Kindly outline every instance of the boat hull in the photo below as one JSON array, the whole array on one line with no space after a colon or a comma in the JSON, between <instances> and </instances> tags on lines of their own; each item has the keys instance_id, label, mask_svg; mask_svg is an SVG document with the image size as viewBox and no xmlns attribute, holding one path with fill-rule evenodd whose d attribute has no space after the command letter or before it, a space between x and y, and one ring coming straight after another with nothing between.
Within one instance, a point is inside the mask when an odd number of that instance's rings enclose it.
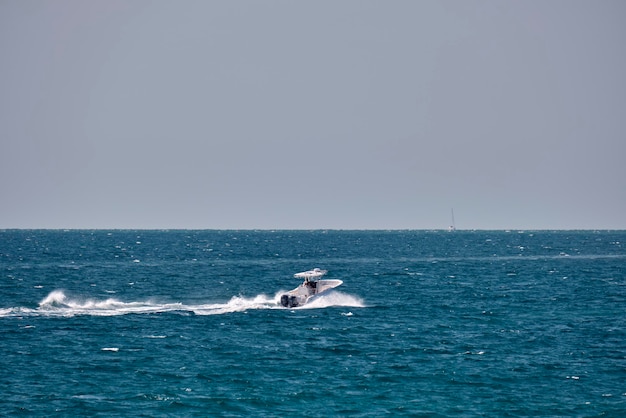
<instances>
[{"instance_id":1,"label":"boat hull","mask_svg":"<svg viewBox=\"0 0 626 418\"><path fill-rule=\"evenodd\" d=\"M309 283L305 282L296 288L282 295L281 294L280 302L283 307L292 308L302 306L308 303L318 296L336 287L340 286L343 282L340 280L317 280L319 281Z\"/></svg>"}]
</instances>

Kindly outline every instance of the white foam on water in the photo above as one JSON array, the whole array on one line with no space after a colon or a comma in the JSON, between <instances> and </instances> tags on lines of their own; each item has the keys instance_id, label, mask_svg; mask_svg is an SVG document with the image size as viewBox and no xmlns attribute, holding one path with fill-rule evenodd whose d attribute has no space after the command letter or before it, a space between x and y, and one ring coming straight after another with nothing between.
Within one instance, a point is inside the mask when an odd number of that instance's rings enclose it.
<instances>
[{"instance_id":1,"label":"white foam on water","mask_svg":"<svg viewBox=\"0 0 626 418\"><path fill-rule=\"evenodd\" d=\"M0 317L5 317L12 316L12 315L14 312L14 308L2 308L4 309L0 309Z\"/></svg>"},{"instance_id":2,"label":"white foam on water","mask_svg":"<svg viewBox=\"0 0 626 418\"><path fill-rule=\"evenodd\" d=\"M222 303L199 305L191 306L188 308L198 315L212 315L236 312L241 312L254 309L272 309L277 307L275 299L262 294L251 298L247 298L239 296L234 296L227 303Z\"/></svg>"},{"instance_id":3,"label":"white foam on water","mask_svg":"<svg viewBox=\"0 0 626 418\"><path fill-rule=\"evenodd\" d=\"M149 301L145 302L124 302L114 298L108 298L104 300L86 299L69 299L62 290L55 290L48 295L45 299L40 302L39 308L34 311L42 315L53 316L68 316L83 315L110 316L134 313L153 313L165 311L181 309L181 304L156 304Z\"/></svg>"},{"instance_id":4,"label":"white foam on water","mask_svg":"<svg viewBox=\"0 0 626 418\"><path fill-rule=\"evenodd\" d=\"M68 297L63 290L54 290L43 299L35 309L23 307L0 309L0 317L42 316L63 317L70 317L79 315L102 316L113 316L131 314L148 314L170 312L186 312L198 315L216 315L260 309L295 309L282 307L280 303L280 296L285 292L280 292L272 296L262 294L249 298L241 296L233 296L228 302L193 305L189 305L182 303L161 303L150 300L129 302L124 302L115 298L99 299ZM316 309L341 306L350 307L364 307L363 301L357 297L336 291L329 291L317 297L309 303L296 309Z\"/></svg>"}]
</instances>

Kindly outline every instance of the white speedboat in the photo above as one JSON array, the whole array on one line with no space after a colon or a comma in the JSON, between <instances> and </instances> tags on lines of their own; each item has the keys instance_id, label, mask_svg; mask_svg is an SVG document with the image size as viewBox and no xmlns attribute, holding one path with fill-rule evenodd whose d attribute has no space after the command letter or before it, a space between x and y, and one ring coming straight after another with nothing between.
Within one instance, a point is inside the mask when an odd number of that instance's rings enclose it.
<instances>
[{"instance_id":1,"label":"white speedboat","mask_svg":"<svg viewBox=\"0 0 626 418\"><path fill-rule=\"evenodd\" d=\"M294 277L304 279L303 283L296 288L282 295L281 296L280 301L282 306L291 308L301 306L313 300L320 295L329 290L339 286L344 282L340 280L319 279L322 277L328 272L315 267L315 269L295 274Z\"/></svg>"}]
</instances>

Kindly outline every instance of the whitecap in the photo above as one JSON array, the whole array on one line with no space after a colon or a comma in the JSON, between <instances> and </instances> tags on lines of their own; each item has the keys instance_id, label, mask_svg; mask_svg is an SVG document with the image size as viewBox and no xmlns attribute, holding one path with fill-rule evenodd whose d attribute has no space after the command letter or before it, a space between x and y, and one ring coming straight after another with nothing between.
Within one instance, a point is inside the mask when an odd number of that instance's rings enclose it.
<instances>
[{"instance_id":1,"label":"whitecap","mask_svg":"<svg viewBox=\"0 0 626 418\"><path fill-rule=\"evenodd\" d=\"M72 398L86 400L102 400L105 398L104 397L96 395L87 394L84 394L80 395L76 395L72 396Z\"/></svg>"}]
</instances>

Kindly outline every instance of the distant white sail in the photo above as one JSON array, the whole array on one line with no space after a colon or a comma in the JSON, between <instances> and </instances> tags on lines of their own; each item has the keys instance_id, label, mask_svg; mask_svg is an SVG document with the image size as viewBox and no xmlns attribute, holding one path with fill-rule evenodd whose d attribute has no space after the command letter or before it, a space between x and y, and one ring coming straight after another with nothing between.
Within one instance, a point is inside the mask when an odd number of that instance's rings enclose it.
<instances>
[{"instance_id":1,"label":"distant white sail","mask_svg":"<svg viewBox=\"0 0 626 418\"><path fill-rule=\"evenodd\" d=\"M456 230L454 215L454 212L452 207L451 212L451 224L448 229L449 232L452 232Z\"/></svg>"}]
</instances>

